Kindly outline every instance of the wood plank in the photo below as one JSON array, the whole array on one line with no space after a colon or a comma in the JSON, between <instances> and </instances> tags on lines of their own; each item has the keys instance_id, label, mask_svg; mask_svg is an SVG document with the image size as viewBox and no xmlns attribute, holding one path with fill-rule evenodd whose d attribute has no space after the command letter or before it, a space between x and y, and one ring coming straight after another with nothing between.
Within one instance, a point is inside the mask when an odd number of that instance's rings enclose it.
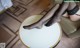
<instances>
[{"instance_id":1,"label":"wood plank","mask_svg":"<svg viewBox=\"0 0 80 48\"><path fill-rule=\"evenodd\" d=\"M9 16L8 14L4 13L3 16L5 16L4 21L3 19L2 24L6 26L8 28L13 32L16 32L19 28L21 23L19 22L15 19Z\"/></svg>"}]
</instances>

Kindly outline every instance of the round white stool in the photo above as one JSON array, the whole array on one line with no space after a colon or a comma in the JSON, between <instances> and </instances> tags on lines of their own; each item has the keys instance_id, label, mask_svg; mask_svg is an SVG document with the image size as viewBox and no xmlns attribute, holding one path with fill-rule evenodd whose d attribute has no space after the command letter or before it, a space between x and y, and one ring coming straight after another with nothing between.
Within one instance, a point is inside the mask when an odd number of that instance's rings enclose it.
<instances>
[{"instance_id":1,"label":"round white stool","mask_svg":"<svg viewBox=\"0 0 80 48\"><path fill-rule=\"evenodd\" d=\"M21 25L19 32L19 35L22 42L27 46L31 48L49 48L53 47L60 41L61 35L62 34L61 31L60 25L58 23L54 23L52 26L48 27L47 27L43 25L44 26L40 29L36 29L36 28L28 30L29 29L24 29L23 26L25 25L29 25L39 20L42 16L43 15L33 15L35 16L31 16L24 20L24 21Z\"/></svg>"}]
</instances>

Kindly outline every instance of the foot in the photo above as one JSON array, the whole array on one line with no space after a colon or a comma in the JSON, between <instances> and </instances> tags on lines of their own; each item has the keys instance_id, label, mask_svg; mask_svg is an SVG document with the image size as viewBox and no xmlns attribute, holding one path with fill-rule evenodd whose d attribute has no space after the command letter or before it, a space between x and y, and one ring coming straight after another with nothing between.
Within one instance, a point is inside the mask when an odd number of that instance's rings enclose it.
<instances>
[{"instance_id":1,"label":"foot","mask_svg":"<svg viewBox=\"0 0 80 48\"><path fill-rule=\"evenodd\" d=\"M76 21L80 20L80 8L77 13L73 15L69 15L70 17L71 22L72 21Z\"/></svg>"},{"instance_id":2,"label":"foot","mask_svg":"<svg viewBox=\"0 0 80 48\"><path fill-rule=\"evenodd\" d=\"M40 23L38 22L27 26L23 26L24 29L31 29L35 28L40 29L42 28L43 23Z\"/></svg>"}]
</instances>

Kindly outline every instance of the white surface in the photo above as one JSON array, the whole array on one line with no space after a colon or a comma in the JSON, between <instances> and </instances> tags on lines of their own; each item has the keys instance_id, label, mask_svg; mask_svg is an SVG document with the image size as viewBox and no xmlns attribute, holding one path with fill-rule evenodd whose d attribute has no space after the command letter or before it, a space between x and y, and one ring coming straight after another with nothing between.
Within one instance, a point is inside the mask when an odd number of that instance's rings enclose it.
<instances>
[{"instance_id":1,"label":"white surface","mask_svg":"<svg viewBox=\"0 0 80 48\"><path fill-rule=\"evenodd\" d=\"M13 5L11 1L12 0L0 0L0 11L4 10L5 9L9 8Z\"/></svg>"},{"instance_id":2,"label":"white surface","mask_svg":"<svg viewBox=\"0 0 80 48\"><path fill-rule=\"evenodd\" d=\"M13 5L11 1L12 0L1 0L2 6L6 9L12 6Z\"/></svg>"},{"instance_id":3,"label":"white surface","mask_svg":"<svg viewBox=\"0 0 80 48\"><path fill-rule=\"evenodd\" d=\"M3 9L4 11L4 8L1 3L0 1L0 13Z\"/></svg>"},{"instance_id":4,"label":"white surface","mask_svg":"<svg viewBox=\"0 0 80 48\"><path fill-rule=\"evenodd\" d=\"M43 25L44 26L40 29L36 29L36 28L30 30L26 29L23 28L23 25L28 25L32 23L33 21L33 23L42 17L40 16L32 16L30 17L23 22L20 28L19 34L21 39L24 44L31 48L48 48L54 46L59 40L61 36L61 32L60 27L58 23L56 23L49 27L47 27ZM34 22L34 20L35 20L35 21Z\"/></svg>"}]
</instances>

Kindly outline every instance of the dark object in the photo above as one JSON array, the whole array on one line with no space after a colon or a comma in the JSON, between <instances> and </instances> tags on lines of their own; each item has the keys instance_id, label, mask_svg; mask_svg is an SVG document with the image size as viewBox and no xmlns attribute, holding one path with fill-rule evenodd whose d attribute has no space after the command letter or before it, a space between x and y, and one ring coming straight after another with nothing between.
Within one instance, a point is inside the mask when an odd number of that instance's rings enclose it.
<instances>
[{"instance_id":1,"label":"dark object","mask_svg":"<svg viewBox=\"0 0 80 48\"><path fill-rule=\"evenodd\" d=\"M77 5L71 10L67 10L67 11L69 15L73 15L79 10L79 6Z\"/></svg>"}]
</instances>

